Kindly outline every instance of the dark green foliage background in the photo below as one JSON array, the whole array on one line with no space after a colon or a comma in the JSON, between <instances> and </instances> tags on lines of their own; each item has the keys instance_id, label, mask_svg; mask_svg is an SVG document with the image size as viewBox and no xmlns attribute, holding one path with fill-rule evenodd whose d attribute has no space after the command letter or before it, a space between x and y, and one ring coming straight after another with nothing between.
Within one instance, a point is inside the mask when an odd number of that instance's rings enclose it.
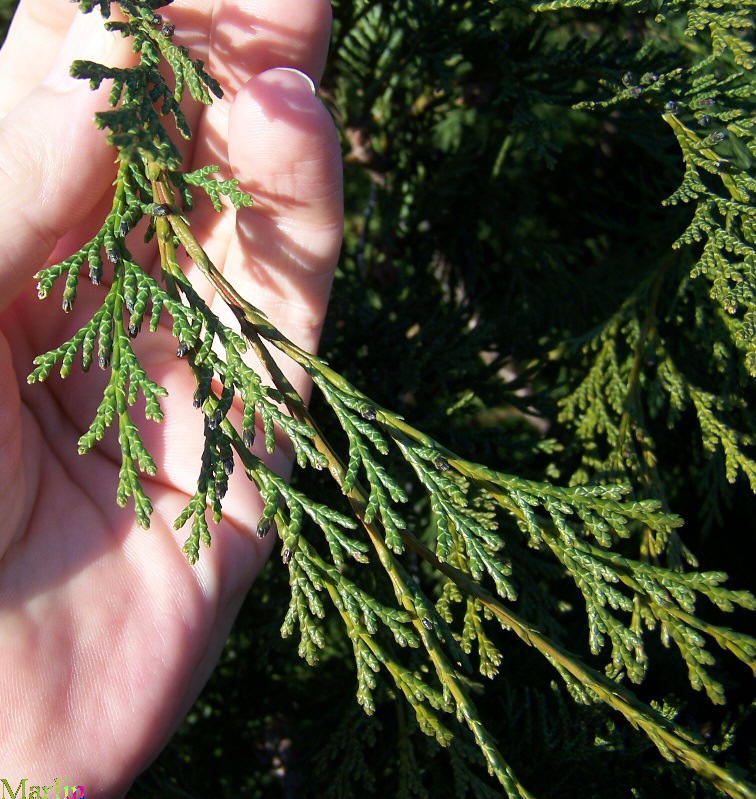
<instances>
[{"instance_id":1,"label":"dark green foliage background","mask_svg":"<svg viewBox=\"0 0 756 799\"><path fill-rule=\"evenodd\" d=\"M18 1L19 0L0 0L0 41L4 40L7 27L9 21L12 16Z\"/></svg>"},{"instance_id":2,"label":"dark green foliage background","mask_svg":"<svg viewBox=\"0 0 756 799\"><path fill-rule=\"evenodd\" d=\"M429 0L376 3L335 0L332 51L322 93L342 132L345 156L346 238L321 349L325 358L367 393L464 456L521 476L567 482L585 455L571 428L558 422L558 405L590 366L578 347L648 278L665 269L661 297L669 297L696 254L669 250L691 216L689 206L660 206L679 184L683 169L679 146L660 116L666 97L589 112L572 110L574 102L596 96L599 78L618 82L650 32L634 11L609 6L605 11L535 14L524 4ZM376 715L368 719L355 704L351 647L336 620L319 668L311 670L296 655L296 644L278 637L290 589L276 556L250 594L214 676L169 746L133 788L133 796L305 797L500 796L467 743L445 752L418 731L411 715L386 687ZM515 639L491 632L505 655L497 678L476 701L520 780L538 797L700 797L716 795L680 767L667 763L620 719L574 705L540 658ZM695 415L688 410L670 430L664 413L648 415L665 501L687 521L681 537L706 569L727 571L734 587L752 588L754 498L745 479L726 483L721 454L704 451ZM718 674L729 694L726 709L691 691L680 658L660 646L651 649L649 676L638 692L646 701L667 699L679 709L678 720L706 735L722 762L756 771L756 723L747 668L723 658ZM532 556L532 585L519 585L525 602L550 608L538 622L589 660L581 599L556 567ZM673 327L666 331L682 363L706 375L705 353ZM688 57L678 40L649 48L648 63L661 70ZM742 629L752 625L746 615L707 614L712 621ZM340 498L307 474L307 490L338 504ZM8 19L16 3L0 0L0 22ZM425 508L419 503L408 515L423 525ZM552 608L559 606L563 623L555 628ZM434 576L421 574L432 592Z\"/></svg>"}]
</instances>

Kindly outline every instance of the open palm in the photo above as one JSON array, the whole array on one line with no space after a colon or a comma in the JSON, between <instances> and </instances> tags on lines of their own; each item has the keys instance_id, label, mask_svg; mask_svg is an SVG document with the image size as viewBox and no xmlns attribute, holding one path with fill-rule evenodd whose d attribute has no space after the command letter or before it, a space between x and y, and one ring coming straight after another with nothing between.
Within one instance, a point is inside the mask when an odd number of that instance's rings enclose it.
<instances>
[{"instance_id":1,"label":"open palm","mask_svg":"<svg viewBox=\"0 0 756 799\"><path fill-rule=\"evenodd\" d=\"M73 314L65 315L55 307L59 292L42 304L36 298L32 276L41 266L64 258L95 233L110 205L115 154L92 124L93 113L106 106L106 95L67 77L67 66L74 57L125 65L133 59L128 42L103 31L99 14L83 17L67 0L23 0L0 58L0 195L0 706L0 778L49 786L55 779L85 786L87 796L118 796L159 750L208 677L244 595L268 555L272 541L253 537L261 501L240 470L235 470L224 505L226 516L195 568L187 565L172 523L194 490L202 441L202 418L191 404L193 377L176 355L169 329L141 332L133 346L150 377L168 389L163 424L137 422L160 471L144 485L155 507L150 531L137 528L131 508L119 509L114 501L121 452L113 435L86 457L77 456L76 441L90 424L106 377L97 370L32 386L25 384L33 356L58 344L93 314L104 289L82 284ZM338 141L329 118L298 69L318 80L325 61L330 23L328 0L180 0L160 11L176 27L175 38L203 60L226 94L210 108L186 106L195 137L184 153L187 169L216 162L225 175L234 174L256 202L253 208L216 214L205 202L192 215L192 230L211 258L243 295L263 310L291 338L308 349L316 347L341 237L341 179ZM156 252L136 246L137 231L128 242L143 264L155 263ZM219 314L219 303L187 264L187 272ZM290 467L285 453L267 459L281 473ZM287 370L299 391L308 392L304 375Z\"/></svg>"}]
</instances>

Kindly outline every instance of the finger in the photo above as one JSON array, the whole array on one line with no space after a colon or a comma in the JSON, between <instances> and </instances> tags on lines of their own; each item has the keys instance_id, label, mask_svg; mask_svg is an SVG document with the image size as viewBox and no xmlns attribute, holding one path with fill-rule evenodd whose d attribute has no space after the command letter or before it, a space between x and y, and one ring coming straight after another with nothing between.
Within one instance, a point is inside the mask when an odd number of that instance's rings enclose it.
<instances>
[{"instance_id":1,"label":"finger","mask_svg":"<svg viewBox=\"0 0 756 799\"><path fill-rule=\"evenodd\" d=\"M68 77L68 65L75 56L117 64L128 63L131 53L128 44L118 35L104 31L98 19L79 15L71 25L55 65L42 84L0 121L0 310L12 300L20 287L46 259L63 233L84 220L113 178L115 151L106 145L104 134L93 127L93 115L107 105L106 93L89 91L88 83Z\"/></svg>"},{"instance_id":2,"label":"finger","mask_svg":"<svg viewBox=\"0 0 756 799\"><path fill-rule=\"evenodd\" d=\"M15 14L5 42L0 52L0 114L8 111L33 90L42 80L52 66L77 10L72 4L53 0L21 0Z\"/></svg>"},{"instance_id":3,"label":"finger","mask_svg":"<svg viewBox=\"0 0 756 799\"><path fill-rule=\"evenodd\" d=\"M240 3L236 0L220 0L214 13L210 52L210 68L226 92L233 94L253 76L274 67L291 66L302 70L318 84L325 64L331 25L331 9L329 0L256 0L256 2Z\"/></svg>"},{"instance_id":4,"label":"finger","mask_svg":"<svg viewBox=\"0 0 756 799\"><path fill-rule=\"evenodd\" d=\"M249 81L238 94L229 117L229 155L232 171L242 187L252 195L255 206L237 212L236 225L224 267L224 274L249 301L261 308L286 336L311 351L317 346L341 241L343 221L341 155L337 132L325 107L320 103L306 77L290 69L272 69ZM307 385L301 375L294 378L298 389Z\"/></svg>"},{"instance_id":5,"label":"finger","mask_svg":"<svg viewBox=\"0 0 756 799\"><path fill-rule=\"evenodd\" d=\"M331 24L330 0L256 0L240 3L236 0L218 0L210 4L205 0L184 0L162 10L164 19L174 25L174 41L188 48L194 57L199 57L207 63L210 74L220 83L224 96L208 109L186 99L181 105L190 127L202 143L193 160L199 167L209 163L226 164L225 136L227 128L227 115L237 90L251 77L272 67L291 66L304 71L318 81L325 65ZM204 117L202 129L198 130L200 117Z\"/></svg>"},{"instance_id":6,"label":"finger","mask_svg":"<svg viewBox=\"0 0 756 799\"><path fill-rule=\"evenodd\" d=\"M176 37L207 60L210 73L218 80L225 95L205 110L192 103L184 109L195 135L195 145L191 168L218 163L222 174L228 171L228 135L229 113L238 89L257 74L271 67L289 66L303 71L318 81L322 73L327 53L331 22L331 11L329 0L263 0L242 4L235 0L219 0L213 11L209 50L203 50L205 43L195 33L197 16L202 13L199 7L194 7L198 0L190 0L179 7L170 6L165 17L176 25ZM231 212L219 215L206 203L200 203L192 215L193 232L202 242L207 253L215 263L222 263L234 230L234 216ZM197 284L206 299L213 296L200 279ZM194 274L193 268L187 265L190 274Z\"/></svg>"}]
</instances>

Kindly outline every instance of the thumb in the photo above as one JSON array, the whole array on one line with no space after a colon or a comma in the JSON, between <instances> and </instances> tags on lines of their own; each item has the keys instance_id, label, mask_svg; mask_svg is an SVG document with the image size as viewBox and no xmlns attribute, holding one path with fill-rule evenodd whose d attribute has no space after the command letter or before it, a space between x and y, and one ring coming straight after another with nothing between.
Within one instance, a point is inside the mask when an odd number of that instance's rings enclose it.
<instances>
[{"instance_id":1,"label":"thumb","mask_svg":"<svg viewBox=\"0 0 756 799\"><path fill-rule=\"evenodd\" d=\"M104 31L98 18L77 16L69 31L56 64L45 80L0 121L0 311L12 301L21 287L46 260L63 234L85 219L108 186L113 176L114 151L106 145L104 135L93 126L94 112L107 108L107 91L90 92L87 82L71 78L68 74L69 63L76 57L108 63L125 63L129 52L113 34Z\"/></svg>"}]
</instances>

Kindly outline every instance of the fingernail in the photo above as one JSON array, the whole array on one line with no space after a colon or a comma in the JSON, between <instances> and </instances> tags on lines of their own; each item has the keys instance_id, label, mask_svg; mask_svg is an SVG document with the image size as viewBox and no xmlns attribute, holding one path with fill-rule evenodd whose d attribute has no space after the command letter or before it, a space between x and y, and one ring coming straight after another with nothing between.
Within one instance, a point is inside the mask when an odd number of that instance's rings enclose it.
<instances>
[{"instance_id":1,"label":"fingernail","mask_svg":"<svg viewBox=\"0 0 756 799\"><path fill-rule=\"evenodd\" d=\"M289 72L298 76L306 82L310 90L313 95L317 94L317 90L314 82L311 77L302 71L293 67L280 67L275 69L278 72Z\"/></svg>"}]
</instances>

